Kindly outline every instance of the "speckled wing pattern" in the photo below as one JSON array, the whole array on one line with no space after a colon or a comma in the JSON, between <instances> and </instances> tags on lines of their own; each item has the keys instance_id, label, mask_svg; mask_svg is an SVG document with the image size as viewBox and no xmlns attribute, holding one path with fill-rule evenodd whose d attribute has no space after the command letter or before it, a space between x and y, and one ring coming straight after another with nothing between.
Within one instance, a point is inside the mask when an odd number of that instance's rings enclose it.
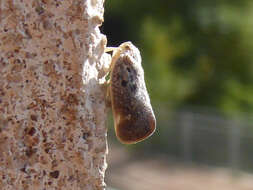
<instances>
[{"instance_id":1,"label":"speckled wing pattern","mask_svg":"<svg viewBox=\"0 0 253 190\"><path fill-rule=\"evenodd\" d=\"M147 92L145 83L144 78L144 73L143 69L141 65L141 59L139 51L131 42L125 42L117 49L113 56L112 61L110 91L112 107L114 118L114 125L117 137L121 142L125 144L129 144L136 143L145 139L151 135L155 131L156 125L156 120L150 102L149 96Z\"/></svg>"}]
</instances>

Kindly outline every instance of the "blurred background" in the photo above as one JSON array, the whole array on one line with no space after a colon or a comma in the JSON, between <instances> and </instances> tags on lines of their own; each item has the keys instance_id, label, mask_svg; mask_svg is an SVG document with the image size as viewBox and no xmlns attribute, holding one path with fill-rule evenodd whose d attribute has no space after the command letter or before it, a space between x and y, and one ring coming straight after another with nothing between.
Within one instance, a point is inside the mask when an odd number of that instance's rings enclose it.
<instances>
[{"instance_id":1,"label":"blurred background","mask_svg":"<svg viewBox=\"0 0 253 190\"><path fill-rule=\"evenodd\" d=\"M116 141L112 120L108 121L109 135L109 148L107 176L106 182L112 189L123 190L147 190L152 189L171 190L187 190L208 189L223 190L227 189L248 190L253 190L253 127L252 123L253 101L253 0L247 0L143 0L105 0L105 21L101 29L102 33L106 34L108 39L108 46L117 46L126 41L131 41L141 50L146 83L157 120L157 130L153 136L143 142L130 146L122 145Z\"/></svg>"}]
</instances>

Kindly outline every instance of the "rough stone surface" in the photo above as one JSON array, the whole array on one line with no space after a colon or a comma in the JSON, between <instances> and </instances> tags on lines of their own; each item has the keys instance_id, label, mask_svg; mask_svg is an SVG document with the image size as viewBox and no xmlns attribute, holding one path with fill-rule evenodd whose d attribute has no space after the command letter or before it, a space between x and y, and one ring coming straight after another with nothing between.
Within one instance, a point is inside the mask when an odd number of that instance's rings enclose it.
<instances>
[{"instance_id":1,"label":"rough stone surface","mask_svg":"<svg viewBox=\"0 0 253 190\"><path fill-rule=\"evenodd\" d=\"M0 189L7 190L65 190L97 190L104 189L105 156L107 152L105 118L106 119L104 93L101 85L104 81L103 65L108 62L108 57L103 53L106 45L106 38L100 34L99 27L103 20L103 0L0 0Z\"/></svg>"}]
</instances>

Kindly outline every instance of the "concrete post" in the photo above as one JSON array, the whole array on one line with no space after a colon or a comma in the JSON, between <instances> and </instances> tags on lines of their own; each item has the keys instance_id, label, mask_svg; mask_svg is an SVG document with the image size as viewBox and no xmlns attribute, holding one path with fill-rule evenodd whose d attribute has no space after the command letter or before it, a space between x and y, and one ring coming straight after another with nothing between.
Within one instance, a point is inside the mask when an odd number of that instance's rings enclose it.
<instances>
[{"instance_id":1,"label":"concrete post","mask_svg":"<svg viewBox=\"0 0 253 190\"><path fill-rule=\"evenodd\" d=\"M103 22L103 0L63 0L59 1L43 0L0 0L0 189L9 190L51 190L97 190L104 189L104 174L106 166L105 157L107 149L106 142L106 132L105 121L106 117L104 92L100 84L104 82L103 65L109 61L103 53L106 43L106 39L100 32L98 28Z\"/></svg>"}]
</instances>

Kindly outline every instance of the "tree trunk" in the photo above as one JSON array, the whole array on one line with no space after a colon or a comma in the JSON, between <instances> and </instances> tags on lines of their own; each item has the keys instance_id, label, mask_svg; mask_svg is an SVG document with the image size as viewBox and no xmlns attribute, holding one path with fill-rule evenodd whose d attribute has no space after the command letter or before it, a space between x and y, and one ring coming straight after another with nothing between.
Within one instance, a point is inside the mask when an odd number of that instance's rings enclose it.
<instances>
[{"instance_id":1,"label":"tree trunk","mask_svg":"<svg viewBox=\"0 0 253 190\"><path fill-rule=\"evenodd\" d=\"M9 190L65 190L99 190L104 189L104 174L106 166L105 155L107 150L105 121L106 117L105 96L101 85L104 81L103 65L109 62L104 52L106 44L106 39L100 32L98 28L103 20L103 0L63 0L59 1L45 0L0 0L0 189Z\"/></svg>"}]
</instances>

